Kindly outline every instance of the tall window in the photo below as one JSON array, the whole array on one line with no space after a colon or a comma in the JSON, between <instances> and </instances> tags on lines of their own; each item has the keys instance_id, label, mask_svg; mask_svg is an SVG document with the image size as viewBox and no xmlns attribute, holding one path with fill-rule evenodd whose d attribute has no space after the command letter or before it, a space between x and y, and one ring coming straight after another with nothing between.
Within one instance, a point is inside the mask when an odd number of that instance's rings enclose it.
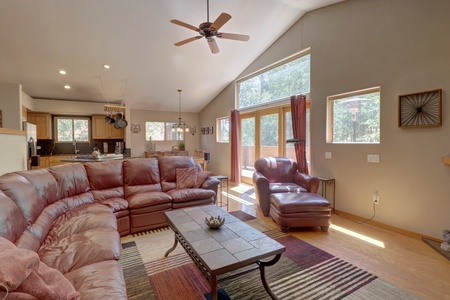
<instances>
[{"instance_id":1,"label":"tall window","mask_svg":"<svg viewBox=\"0 0 450 300\"><path fill-rule=\"evenodd\" d=\"M173 141L184 140L184 131L173 131L172 129L174 122L145 122L146 136L146 141Z\"/></svg>"},{"instance_id":2,"label":"tall window","mask_svg":"<svg viewBox=\"0 0 450 300\"><path fill-rule=\"evenodd\" d=\"M238 107L241 109L265 104L283 99L288 99L291 95L303 94L310 91L310 55L309 50L303 52L262 70L261 71L241 79L237 81L238 99Z\"/></svg>"},{"instance_id":3,"label":"tall window","mask_svg":"<svg viewBox=\"0 0 450 300\"><path fill-rule=\"evenodd\" d=\"M308 49L302 52L237 81L237 105L241 112L241 177L243 182L251 184L251 179L254 169L254 161L260 157L271 156L282 156L296 159L293 144L286 144L286 139L292 138L292 124L290 110L290 96L309 93L310 89L310 53ZM307 132L307 159L309 162L309 132ZM308 104L307 117L307 131L309 131L309 106Z\"/></svg>"},{"instance_id":4,"label":"tall window","mask_svg":"<svg viewBox=\"0 0 450 300\"><path fill-rule=\"evenodd\" d=\"M56 142L72 142L74 139L78 142L89 142L89 118L67 117L55 117L56 127Z\"/></svg>"},{"instance_id":5,"label":"tall window","mask_svg":"<svg viewBox=\"0 0 450 300\"><path fill-rule=\"evenodd\" d=\"M229 130L230 126L229 121L229 117L220 117L222 118L217 118L216 123L217 132L216 130L217 137L217 142L224 143L228 143L229 141Z\"/></svg>"},{"instance_id":6,"label":"tall window","mask_svg":"<svg viewBox=\"0 0 450 300\"><path fill-rule=\"evenodd\" d=\"M328 115L327 142L332 143L380 143L380 87L367 89L328 97Z\"/></svg>"}]
</instances>

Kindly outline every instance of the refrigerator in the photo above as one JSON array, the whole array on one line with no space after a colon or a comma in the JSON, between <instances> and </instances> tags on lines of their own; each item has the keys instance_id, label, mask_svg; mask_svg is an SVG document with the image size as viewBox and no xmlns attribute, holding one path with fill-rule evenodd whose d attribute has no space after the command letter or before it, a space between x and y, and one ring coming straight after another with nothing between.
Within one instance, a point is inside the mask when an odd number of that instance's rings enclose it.
<instances>
[{"instance_id":1,"label":"refrigerator","mask_svg":"<svg viewBox=\"0 0 450 300\"><path fill-rule=\"evenodd\" d=\"M26 143L27 151L27 168L30 169L35 166L39 166L40 164L40 157L37 153L37 129L36 125L31 123L25 122L23 122L23 130L26 131L26 135L27 145Z\"/></svg>"}]
</instances>

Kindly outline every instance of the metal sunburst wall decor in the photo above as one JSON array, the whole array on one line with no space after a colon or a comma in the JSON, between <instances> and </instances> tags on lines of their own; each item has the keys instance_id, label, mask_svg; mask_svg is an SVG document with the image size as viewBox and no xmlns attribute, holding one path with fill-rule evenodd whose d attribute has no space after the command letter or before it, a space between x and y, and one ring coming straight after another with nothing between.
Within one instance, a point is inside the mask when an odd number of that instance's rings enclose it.
<instances>
[{"instance_id":1,"label":"metal sunburst wall decor","mask_svg":"<svg viewBox=\"0 0 450 300\"><path fill-rule=\"evenodd\" d=\"M399 110L398 127L433 127L442 125L442 103L441 96L442 92L441 89L434 90L399 96Z\"/></svg>"}]
</instances>

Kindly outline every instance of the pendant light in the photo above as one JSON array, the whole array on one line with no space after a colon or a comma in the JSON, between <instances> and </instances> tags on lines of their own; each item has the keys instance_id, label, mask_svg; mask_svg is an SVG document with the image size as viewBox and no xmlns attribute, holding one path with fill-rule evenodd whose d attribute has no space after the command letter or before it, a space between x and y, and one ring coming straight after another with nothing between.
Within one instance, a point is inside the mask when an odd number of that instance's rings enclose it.
<instances>
[{"instance_id":1,"label":"pendant light","mask_svg":"<svg viewBox=\"0 0 450 300\"><path fill-rule=\"evenodd\" d=\"M172 132L180 132L178 133L185 132L189 132L189 127L186 123L182 121L181 114L181 94L182 90L180 89L178 89L179 97L179 113L178 122L172 125Z\"/></svg>"}]
</instances>

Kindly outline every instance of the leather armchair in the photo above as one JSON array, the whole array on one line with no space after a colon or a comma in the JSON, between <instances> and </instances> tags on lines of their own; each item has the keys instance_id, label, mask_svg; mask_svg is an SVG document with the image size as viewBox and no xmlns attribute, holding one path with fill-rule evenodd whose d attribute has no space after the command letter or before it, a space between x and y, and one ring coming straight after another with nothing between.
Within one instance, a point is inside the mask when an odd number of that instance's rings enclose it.
<instances>
[{"instance_id":1,"label":"leather armchair","mask_svg":"<svg viewBox=\"0 0 450 300\"><path fill-rule=\"evenodd\" d=\"M256 160L254 165L255 169L253 176L253 184L257 200L264 216L269 216L270 202L269 198L271 193L299 193L303 192L316 193L319 187L319 178L298 172L297 163L291 159L279 157L264 157Z\"/></svg>"}]
</instances>

